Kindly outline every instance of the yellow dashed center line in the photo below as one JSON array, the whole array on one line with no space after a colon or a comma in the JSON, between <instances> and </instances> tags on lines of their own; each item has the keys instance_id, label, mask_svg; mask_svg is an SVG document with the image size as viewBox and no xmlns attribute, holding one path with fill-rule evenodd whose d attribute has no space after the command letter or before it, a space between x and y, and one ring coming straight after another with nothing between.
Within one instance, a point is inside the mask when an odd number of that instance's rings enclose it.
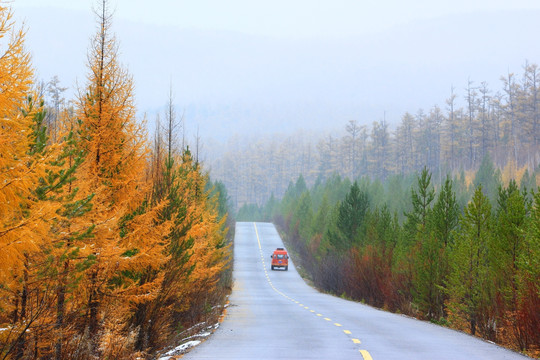
<instances>
[{"instance_id":1,"label":"yellow dashed center line","mask_svg":"<svg viewBox=\"0 0 540 360\"><path fill-rule=\"evenodd\" d=\"M309 310L309 307L302 304L300 302L293 299L283 293L275 288L271 281L265 265L265 259L262 253L262 248L257 228L255 223L253 223L257 239L264 271L268 282L274 291L291 301L308 310ZM370 354L367 350L358 350L362 356L364 360L373 360ZM362 342L356 338L352 338L353 343L359 344ZM348 330L342 330L345 334L349 335L353 334ZM337 327L342 327L342 325L337 322L333 324ZM329 318L325 316L324 320L329 321L333 321ZM315 316L322 317L323 315L318 312ZM315 313L314 309L309 311L312 313Z\"/></svg>"},{"instance_id":2,"label":"yellow dashed center line","mask_svg":"<svg viewBox=\"0 0 540 360\"><path fill-rule=\"evenodd\" d=\"M367 350L360 350L361 355L362 355L364 360L373 360L370 354Z\"/></svg>"}]
</instances>

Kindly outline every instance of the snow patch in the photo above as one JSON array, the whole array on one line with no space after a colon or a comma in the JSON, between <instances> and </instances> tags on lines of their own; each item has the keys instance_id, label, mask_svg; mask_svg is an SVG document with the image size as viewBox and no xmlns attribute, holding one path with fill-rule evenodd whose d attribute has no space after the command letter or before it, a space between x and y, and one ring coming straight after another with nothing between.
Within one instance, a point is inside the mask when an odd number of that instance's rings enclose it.
<instances>
[{"instance_id":1,"label":"snow patch","mask_svg":"<svg viewBox=\"0 0 540 360\"><path fill-rule=\"evenodd\" d=\"M176 356L184 354L187 350L198 345L203 341L200 340L190 340L165 353L162 357L158 358L158 360L169 360L171 356ZM216 324L208 326L202 331L196 334L183 339L182 341L184 341L195 338L206 338L212 334L211 330L215 330L215 329L219 328L220 324L216 322ZM204 322L196 325L191 328L193 328L205 324Z\"/></svg>"},{"instance_id":2,"label":"snow patch","mask_svg":"<svg viewBox=\"0 0 540 360\"><path fill-rule=\"evenodd\" d=\"M192 347L199 345L202 342L198 340L193 340L185 343L173 349L166 353L165 352L165 356L159 358L158 360L168 360L171 356L180 355L186 350Z\"/></svg>"},{"instance_id":3,"label":"snow patch","mask_svg":"<svg viewBox=\"0 0 540 360\"><path fill-rule=\"evenodd\" d=\"M198 337L206 337L212 334L209 332L201 332L203 333L199 333L189 337L183 339L183 340L187 340Z\"/></svg>"}]
</instances>

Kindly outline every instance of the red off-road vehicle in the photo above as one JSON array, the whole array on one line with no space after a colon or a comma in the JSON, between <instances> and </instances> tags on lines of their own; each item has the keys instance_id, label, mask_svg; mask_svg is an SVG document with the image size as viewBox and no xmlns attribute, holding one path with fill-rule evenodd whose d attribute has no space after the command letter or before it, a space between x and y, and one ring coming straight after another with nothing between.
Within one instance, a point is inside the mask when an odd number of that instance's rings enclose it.
<instances>
[{"instance_id":1,"label":"red off-road vehicle","mask_svg":"<svg viewBox=\"0 0 540 360\"><path fill-rule=\"evenodd\" d=\"M288 262L289 256L287 252L284 248L277 248L273 253L271 256L271 269L274 270L274 268L278 267L282 267L286 272L288 269Z\"/></svg>"}]
</instances>

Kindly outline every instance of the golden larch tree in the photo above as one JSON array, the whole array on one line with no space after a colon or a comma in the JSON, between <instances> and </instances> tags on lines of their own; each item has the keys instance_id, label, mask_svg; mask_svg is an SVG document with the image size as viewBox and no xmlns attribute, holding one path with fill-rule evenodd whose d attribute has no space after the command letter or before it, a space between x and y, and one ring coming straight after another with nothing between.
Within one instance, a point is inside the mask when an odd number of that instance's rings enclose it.
<instances>
[{"instance_id":1,"label":"golden larch tree","mask_svg":"<svg viewBox=\"0 0 540 360\"><path fill-rule=\"evenodd\" d=\"M21 357L27 347L28 336L36 337L34 329L43 317L52 298L37 280L47 244L50 224L60 206L57 202L45 202L38 191L56 154L55 149L45 150L45 130L42 125L44 116L42 103L32 91L33 75L30 57L24 47L25 32L21 29L16 30L11 9L4 4L0 4L0 42L8 39L0 54L0 310L0 323L9 322L9 330L2 333L2 353L9 356Z\"/></svg>"},{"instance_id":2,"label":"golden larch tree","mask_svg":"<svg viewBox=\"0 0 540 360\"><path fill-rule=\"evenodd\" d=\"M86 248L93 263L87 270L85 278L85 306L87 310L85 327L92 338L93 352L99 351L110 356L121 356L118 349L127 347L123 324L130 315L131 305L150 300L154 296L163 277L157 277L151 282L143 282L143 272L152 269L158 270L166 260L163 250L163 240L168 228L168 223L156 223L160 205L152 205L148 202L149 184L145 182L145 168L148 154L144 127L136 119L136 110L134 104L134 88L131 76L119 63L117 58L118 46L115 38L111 33L111 16L107 1L102 0L97 11L98 29L89 49L88 62L89 71L86 88L80 91L77 107L77 115L81 122L81 144L87 155L81 167L78 185L85 194L94 194L92 210L85 216L94 228L94 236L89 241Z\"/></svg>"},{"instance_id":3,"label":"golden larch tree","mask_svg":"<svg viewBox=\"0 0 540 360\"><path fill-rule=\"evenodd\" d=\"M183 190L185 202L187 206L187 216L190 226L186 233L186 238L193 240L192 254L187 265L193 269L188 281L185 305L191 313L199 313L203 311L204 307L213 302L215 287L221 275L229 265L230 247L227 243L226 236L228 229L224 226L226 218L218 220L217 199L213 198L207 188L208 176L204 174L198 162L193 160L188 149L183 155L179 173L183 175L184 186Z\"/></svg>"},{"instance_id":4,"label":"golden larch tree","mask_svg":"<svg viewBox=\"0 0 540 360\"><path fill-rule=\"evenodd\" d=\"M26 241L33 238L32 231L32 224L38 215L34 213L23 214L23 210L27 210L32 206L31 193L40 174L37 163L28 152L32 141L31 136L32 114L25 114L20 110L25 108L32 84L33 71L31 67L29 54L24 50L24 30L15 30L11 10L4 5L0 5L0 42L8 38L8 43L2 46L3 50L0 55L0 263L2 267L1 277L6 276L6 270L10 268L14 261L20 260L21 254L32 241Z\"/></svg>"}]
</instances>

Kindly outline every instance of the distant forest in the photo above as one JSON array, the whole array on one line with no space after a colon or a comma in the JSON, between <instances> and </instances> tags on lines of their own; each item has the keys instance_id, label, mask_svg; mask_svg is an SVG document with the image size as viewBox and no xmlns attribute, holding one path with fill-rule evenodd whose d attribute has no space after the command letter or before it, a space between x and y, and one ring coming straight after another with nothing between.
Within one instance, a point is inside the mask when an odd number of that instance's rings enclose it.
<instances>
[{"instance_id":1,"label":"distant forest","mask_svg":"<svg viewBox=\"0 0 540 360\"><path fill-rule=\"evenodd\" d=\"M491 90L486 82L476 83L470 80L466 88L459 92L453 87L443 106L435 105L429 111L419 110L414 114L408 113L403 114L400 123L391 127L386 119L376 120L368 127L353 119L345 124L342 135L299 133L282 137L276 136L254 140L231 140L222 152L223 156L210 162L213 177L224 182L233 203L237 209L246 203L264 204L273 194L279 198L285 193L290 182L302 174L308 185L312 185L318 180L323 181L335 174L354 180L366 176L372 179L386 180L390 175L415 173L426 166L440 182L448 174L464 173L469 183L485 157L489 156L495 167L501 171L501 179L506 185L511 178L519 181L525 173L538 176L538 167L540 163L540 72L537 64L524 63L521 74L509 73L501 77L501 89Z\"/></svg>"}]
</instances>

